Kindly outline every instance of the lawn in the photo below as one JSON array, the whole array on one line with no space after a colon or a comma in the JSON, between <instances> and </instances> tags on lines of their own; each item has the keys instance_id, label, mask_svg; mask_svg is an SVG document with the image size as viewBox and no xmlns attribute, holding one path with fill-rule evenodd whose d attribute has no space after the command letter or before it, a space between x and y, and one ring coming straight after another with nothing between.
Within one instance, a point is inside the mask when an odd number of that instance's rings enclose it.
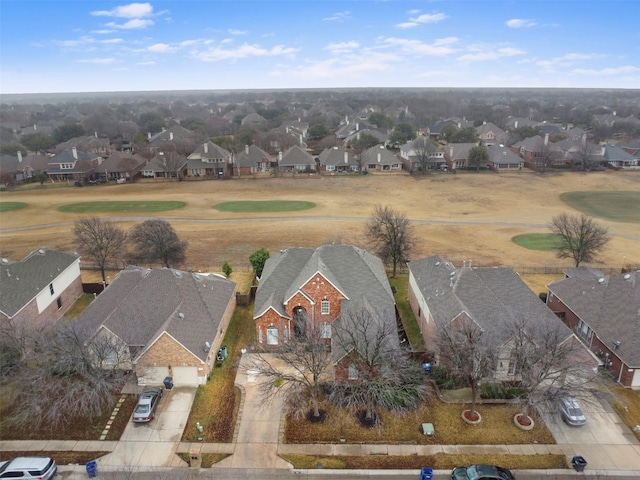
<instances>
[{"instance_id":1,"label":"lawn","mask_svg":"<svg viewBox=\"0 0 640 480\"><path fill-rule=\"evenodd\" d=\"M10 452L0 452L0 460L6 460L13 458L24 456L32 456L36 455L42 457L50 457L55 461L57 465L66 465L85 464L111 452L104 451L37 451L37 454L32 451L12 451Z\"/></svg>"},{"instance_id":2,"label":"lawn","mask_svg":"<svg viewBox=\"0 0 640 480\"><path fill-rule=\"evenodd\" d=\"M617 222L640 223L640 210L637 205L640 205L640 191L573 191L560 194L561 200L572 207L590 216L597 217Z\"/></svg>"},{"instance_id":3,"label":"lawn","mask_svg":"<svg viewBox=\"0 0 640 480\"><path fill-rule=\"evenodd\" d=\"M614 391L618 399L614 401L614 407L617 413L629 428L633 430L635 428L640 425L640 393L636 391L625 388L619 385L615 385L611 387ZM640 439L640 428L634 432L637 438Z\"/></svg>"},{"instance_id":4,"label":"lawn","mask_svg":"<svg viewBox=\"0 0 640 480\"><path fill-rule=\"evenodd\" d=\"M224 344L229 348L229 355L223 365L214 368L206 385L198 387L192 408L182 437L182 441L195 441L201 436L204 442L230 442L233 436L240 399L240 394L234 385L242 348L246 348L254 342L255 328L252 316L253 305L246 307L237 307L226 334ZM205 428L201 434L196 428L197 421Z\"/></svg>"},{"instance_id":5,"label":"lawn","mask_svg":"<svg viewBox=\"0 0 640 480\"><path fill-rule=\"evenodd\" d=\"M354 414L341 411L334 407L325 403L322 408L328 412L328 419L320 424L311 424L305 419L296 419L288 414L285 426L285 438L287 443L338 443L341 438L345 438L347 443L423 444L462 445L501 444L555 444L553 436L540 421L536 421L536 426L530 431L519 430L513 423L512 418L518 410L508 405L479 405L478 410L482 416L482 422L478 425L467 425L461 418L461 413L468 406L460 403L447 403L434 399L430 404L425 403L415 410L403 413L395 413L383 410L378 410L381 420L381 427L370 429L361 427ZM423 422L434 423L435 437L424 436L420 429Z\"/></svg>"},{"instance_id":6,"label":"lawn","mask_svg":"<svg viewBox=\"0 0 640 480\"><path fill-rule=\"evenodd\" d=\"M298 211L310 209L316 207L315 203L306 201L295 201L273 200L271 201L235 201L220 203L212 207L220 211L241 213L242 212L261 212L259 213L270 212Z\"/></svg>"},{"instance_id":7,"label":"lawn","mask_svg":"<svg viewBox=\"0 0 640 480\"><path fill-rule=\"evenodd\" d=\"M64 316L74 320L77 317L92 303L95 298L93 294L83 294L67 311Z\"/></svg>"},{"instance_id":8,"label":"lawn","mask_svg":"<svg viewBox=\"0 0 640 480\"><path fill-rule=\"evenodd\" d=\"M0 202L0 213L18 210L25 208L29 204L22 202Z\"/></svg>"},{"instance_id":9,"label":"lawn","mask_svg":"<svg viewBox=\"0 0 640 480\"><path fill-rule=\"evenodd\" d=\"M394 295L397 307L400 312L407 337L411 346L414 351L422 351L424 347L423 337L419 329L419 327L408 300L408 273L398 273L395 278L389 277L390 285L396 289L396 293Z\"/></svg>"},{"instance_id":10,"label":"lawn","mask_svg":"<svg viewBox=\"0 0 640 480\"><path fill-rule=\"evenodd\" d=\"M526 234L518 235L512 238L513 242L520 246L531 250L546 251L552 251L557 250L557 236L553 234L539 233Z\"/></svg>"},{"instance_id":11,"label":"lawn","mask_svg":"<svg viewBox=\"0 0 640 480\"><path fill-rule=\"evenodd\" d=\"M426 456L406 456L378 455L356 456L334 456L328 457L290 454L292 455L282 455L283 459L293 464L294 468L301 469L384 469L419 470L423 467L427 466L436 470L450 470L460 465L483 464L496 464L512 470L527 469L564 469L568 466L564 455L548 454L526 455L451 454L438 454Z\"/></svg>"},{"instance_id":12,"label":"lawn","mask_svg":"<svg viewBox=\"0 0 640 480\"><path fill-rule=\"evenodd\" d=\"M148 213L172 210L185 207L186 203L179 201L99 201L95 202L87 202L75 203L64 205L58 208L59 212L70 213Z\"/></svg>"}]
</instances>

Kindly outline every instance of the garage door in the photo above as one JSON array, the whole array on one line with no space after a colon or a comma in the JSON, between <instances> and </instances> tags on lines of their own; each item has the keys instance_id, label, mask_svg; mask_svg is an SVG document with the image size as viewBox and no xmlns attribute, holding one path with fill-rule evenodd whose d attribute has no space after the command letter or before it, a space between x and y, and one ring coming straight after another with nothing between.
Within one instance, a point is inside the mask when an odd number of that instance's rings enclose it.
<instances>
[{"instance_id":1,"label":"garage door","mask_svg":"<svg viewBox=\"0 0 640 480\"><path fill-rule=\"evenodd\" d=\"M173 377L173 381L175 385L185 385L198 386L198 374L197 367L177 367L173 366L172 369Z\"/></svg>"},{"instance_id":2,"label":"garage door","mask_svg":"<svg viewBox=\"0 0 640 480\"><path fill-rule=\"evenodd\" d=\"M165 377L169 375L168 367L147 367L142 374L142 376L138 376L138 385L145 386L158 386L162 385Z\"/></svg>"},{"instance_id":3,"label":"garage door","mask_svg":"<svg viewBox=\"0 0 640 480\"><path fill-rule=\"evenodd\" d=\"M640 369L635 369L635 370L631 385L633 387L640 387Z\"/></svg>"}]
</instances>

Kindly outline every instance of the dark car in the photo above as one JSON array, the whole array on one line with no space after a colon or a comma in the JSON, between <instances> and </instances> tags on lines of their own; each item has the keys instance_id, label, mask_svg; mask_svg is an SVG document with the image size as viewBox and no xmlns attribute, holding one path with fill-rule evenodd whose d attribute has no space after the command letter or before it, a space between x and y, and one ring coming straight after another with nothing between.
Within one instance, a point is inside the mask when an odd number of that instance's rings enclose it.
<instances>
[{"instance_id":1,"label":"dark car","mask_svg":"<svg viewBox=\"0 0 640 480\"><path fill-rule=\"evenodd\" d=\"M0 462L0 479L9 478L32 479L48 480L53 478L57 471L57 466L54 460L48 457L17 457L10 461Z\"/></svg>"},{"instance_id":2,"label":"dark car","mask_svg":"<svg viewBox=\"0 0 640 480\"><path fill-rule=\"evenodd\" d=\"M572 396L565 392L561 392L556 399L556 406L564 422L572 426L583 426L586 422L586 418L577 401Z\"/></svg>"},{"instance_id":3,"label":"dark car","mask_svg":"<svg viewBox=\"0 0 640 480\"><path fill-rule=\"evenodd\" d=\"M133 422L150 422L155 416L155 412L160 398L162 397L163 393L162 389L158 387L153 387L145 390L140 397L133 415Z\"/></svg>"},{"instance_id":4,"label":"dark car","mask_svg":"<svg viewBox=\"0 0 640 480\"><path fill-rule=\"evenodd\" d=\"M473 465L465 467L457 467L452 471L451 478L453 480L515 480L515 476L508 470L497 466L480 464L481 465Z\"/></svg>"}]
</instances>

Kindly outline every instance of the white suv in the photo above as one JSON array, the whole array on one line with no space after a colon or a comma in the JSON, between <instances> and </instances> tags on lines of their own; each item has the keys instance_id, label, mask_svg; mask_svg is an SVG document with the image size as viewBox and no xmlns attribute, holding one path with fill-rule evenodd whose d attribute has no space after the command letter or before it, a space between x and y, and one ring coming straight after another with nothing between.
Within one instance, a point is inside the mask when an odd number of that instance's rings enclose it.
<instances>
[{"instance_id":1,"label":"white suv","mask_svg":"<svg viewBox=\"0 0 640 480\"><path fill-rule=\"evenodd\" d=\"M0 479L10 478L15 479L31 479L48 480L53 478L57 471L57 466L54 460L48 457L18 457L10 461L0 462Z\"/></svg>"}]
</instances>

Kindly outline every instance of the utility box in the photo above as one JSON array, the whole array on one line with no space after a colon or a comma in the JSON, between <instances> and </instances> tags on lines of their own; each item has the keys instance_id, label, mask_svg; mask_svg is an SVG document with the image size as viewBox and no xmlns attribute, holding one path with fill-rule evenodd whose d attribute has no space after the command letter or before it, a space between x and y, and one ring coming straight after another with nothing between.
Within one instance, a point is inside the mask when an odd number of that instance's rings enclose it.
<instances>
[{"instance_id":1,"label":"utility box","mask_svg":"<svg viewBox=\"0 0 640 480\"><path fill-rule=\"evenodd\" d=\"M193 448L190 452L190 467L193 468L201 468L202 460L201 454L199 450Z\"/></svg>"}]
</instances>

